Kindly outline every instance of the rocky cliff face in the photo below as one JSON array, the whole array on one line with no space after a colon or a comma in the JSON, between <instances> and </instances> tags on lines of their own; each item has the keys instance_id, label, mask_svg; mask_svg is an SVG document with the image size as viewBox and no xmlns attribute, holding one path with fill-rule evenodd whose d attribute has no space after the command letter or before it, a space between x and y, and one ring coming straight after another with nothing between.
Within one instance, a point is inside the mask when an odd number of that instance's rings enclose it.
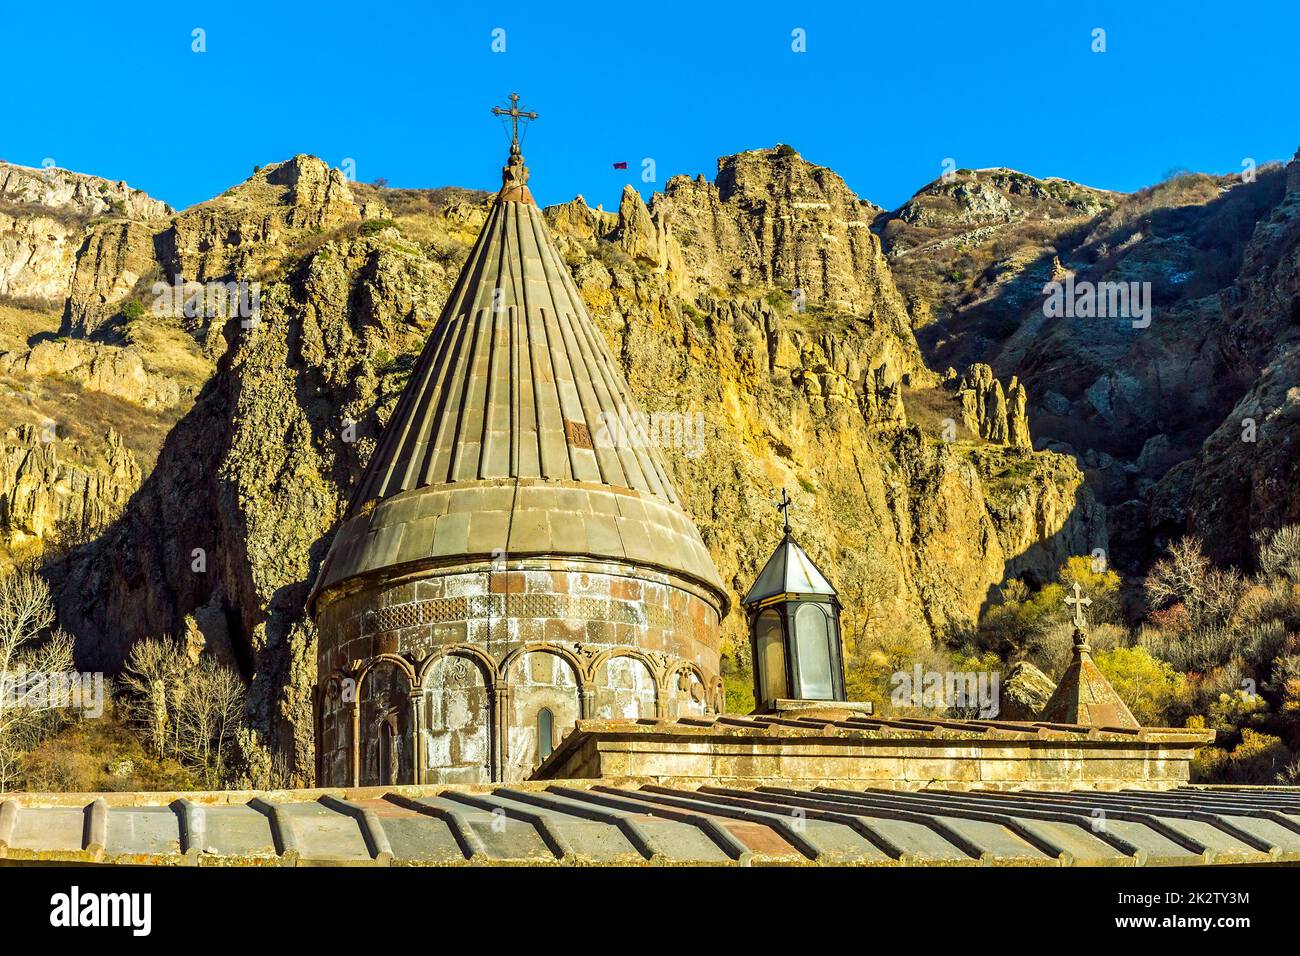
<instances>
[{"instance_id":1,"label":"rocky cliff face","mask_svg":"<svg viewBox=\"0 0 1300 956\"><path fill-rule=\"evenodd\" d=\"M678 486L730 588L739 596L780 536L771 500L784 485L797 500L793 519L801 541L839 585L855 647L872 639L919 644L964 633L1006 571L1047 577L1063 558L1105 543L1105 519L1069 458L1028 449L1022 386L971 372L970 401L926 366L871 221L880 211L855 197L839 177L783 148L723 158L716 183L676 177L648 202L626 190L617 214L589 209L581 199L547 211L575 280L646 410L701 418L703 430L664 449ZM302 780L310 769L314 636L302 605L331 533L487 210L481 195L384 190L347 183L317 160L299 156L192 210L183 211L152 236L157 258L130 273L226 281L252 275L262 283L259 322L251 328L235 317L178 323L216 362L198 396L170 407L179 415L149 473L119 518L95 542L50 564L64 626L76 633L83 665L113 668L140 636L198 631L215 646L228 641L253 686L251 702L264 744L285 754ZM71 328L75 343L38 344L10 361L97 381L106 391L141 381L130 400L143 404L149 388L129 370L98 376L79 352L84 337L172 329L172 315L126 318L101 290L99 317ZM746 657L742 617L736 612L725 624L733 655ZM125 263L143 248L110 243L93 261ZM85 289L113 289L106 264Z\"/></svg>"},{"instance_id":2,"label":"rocky cliff face","mask_svg":"<svg viewBox=\"0 0 1300 956\"><path fill-rule=\"evenodd\" d=\"M251 179L219 197L186 210L159 239L161 265L166 274L200 282L238 278L251 281L306 233L327 231L362 218L363 208L355 202L341 173L310 157L300 156L259 171Z\"/></svg>"},{"instance_id":3,"label":"rocky cliff face","mask_svg":"<svg viewBox=\"0 0 1300 956\"><path fill-rule=\"evenodd\" d=\"M654 211L664 214L682 247L685 264L697 292L759 288L803 293L807 302L824 309L869 314L878 309L879 313L906 316L870 226L880 208L858 198L835 172L806 161L788 146L770 150L755 150L719 159L716 181L673 176L653 202Z\"/></svg>"},{"instance_id":4,"label":"rocky cliff face","mask_svg":"<svg viewBox=\"0 0 1300 956\"><path fill-rule=\"evenodd\" d=\"M115 348L75 339L41 341L30 349L16 352L0 352L0 377L19 373L26 376L64 376L76 380L87 390L113 396L139 405L146 409L167 408L178 404L182 397L182 386L172 378L149 370L138 352L128 348Z\"/></svg>"},{"instance_id":5,"label":"rocky cliff face","mask_svg":"<svg viewBox=\"0 0 1300 956\"><path fill-rule=\"evenodd\" d=\"M1206 541L1209 553L1222 560L1245 562L1253 558L1251 535L1300 521L1300 153L1287 168L1284 194L1280 202L1256 226L1244 252L1241 270L1232 288L1223 295L1229 317L1212 335L1213 348L1224 356L1229 386L1241 396L1200 448L1192 471L1184 475L1187 526Z\"/></svg>"},{"instance_id":6,"label":"rocky cliff face","mask_svg":"<svg viewBox=\"0 0 1300 956\"><path fill-rule=\"evenodd\" d=\"M970 366L957 382L957 391L962 404L962 420L970 432L996 444L1004 444L1020 450L1028 450L1032 447L1027 416L1027 392L1013 375L1005 394L1000 382L994 377L992 369L984 364L978 363Z\"/></svg>"},{"instance_id":7,"label":"rocky cliff face","mask_svg":"<svg viewBox=\"0 0 1300 956\"><path fill-rule=\"evenodd\" d=\"M1265 481L1280 480L1288 373L1280 340L1290 324L1291 283L1286 258L1296 247L1283 170L1264 166L1253 179L1184 174L1130 196L1103 193L1059 181L1030 181L1016 173L1021 207L1012 213L988 194L977 205L991 218L987 235L956 195L963 179L947 186L948 201L939 202L934 185L878 224L889 250L891 269L914 300L919 339L930 360L988 364L996 376L1015 376L1024 386L1036 443L1077 457L1097 495L1110 508L1114 561L1127 570L1140 572L1169 539L1191 529L1217 539L1216 554L1249 558L1249 529L1227 533L1228 513L1250 514L1256 528L1280 519L1285 510L1257 504ZM1271 414L1268 444L1240 447L1241 423L1254 410ZM1096 294L1096 303L1121 295L1144 297L1145 313L1090 306L1079 296ZM1045 309L1049 281L1075 292L1067 315ZM948 262L933 252L950 238L959 238ZM975 175L984 187L997 184L982 171ZM1269 379L1260 378L1276 360L1283 363Z\"/></svg>"},{"instance_id":8,"label":"rocky cliff face","mask_svg":"<svg viewBox=\"0 0 1300 956\"><path fill-rule=\"evenodd\" d=\"M594 258L576 269L589 307L624 359L624 371L648 410L703 415L706 439L703 449L668 448L678 485L724 578L740 596L779 538L779 520L769 503L779 487L789 488L796 501L795 532L846 596L847 626L875 636L890 630L921 637L955 634L970 625L1010 561L1020 561L1046 576L1058 550L1105 542L1104 522L1071 463L1054 455L1014 452L1025 472L1007 480L1016 490L1002 498L994 480L1003 454L978 435L946 443L938 428L908 423L904 401L909 392L933 389L933 375L921 366L900 312L886 312L898 298L888 285L869 291L862 318L810 318L779 299L700 299L696 309L671 297L668 283L651 274L600 265ZM738 652L745 652L743 618L735 613L724 627Z\"/></svg>"},{"instance_id":9,"label":"rocky cliff face","mask_svg":"<svg viewBox=\"0 0 1300 956\"><path fill-rule=\"evenodd\" d=\"M9 428L0 435L0 549L11 556L29 554L34 546L66 547L102 531L118 516L141 480L141 467L115 431L106 433L106 448L96 454L60 437L52 424L44 428L27 425Z\"/></svg>"},{"instance_id":10,"label":"rocky cliff face","mask_svg":"<svg viewBox=\"0 0 1300 956\"><path fill-rule=\"evenodd\" d=\"M125 292L135 280L128 267L136 261L126 259L127 235L137 243L170 214L170 207L124 184L53 168L41 170L0 163L0 297L61 306L71 296L76 303L113 290L114 284ZM100 280L91 279L90 261L102 261Z\"/></svg>"},{"instance_id":11,"label":"rocky cliff face","mask_svg":"<svg viewBox=\"0 0 1300 956\"><path fill-rule=\"evenodd\" d=\"M165 219L172 211L167 205L126 184L57 168L36 169L0 162L0 196L6 201L72 215L97 216L110 214L137 221L157 221Z\"/></svg>"},{"instance_id":12,"label":"rocky cliff face","mask_svg":"<svg viewBox=\"0 0 1300 956\"><path fill-rule=\"evenodd\" d=\"M0 206L0 294L9 299L46 303L61 300L68 292L75 265L79 229L53 216L36 214L6 204Z\"/></svg>"}]
</instances>

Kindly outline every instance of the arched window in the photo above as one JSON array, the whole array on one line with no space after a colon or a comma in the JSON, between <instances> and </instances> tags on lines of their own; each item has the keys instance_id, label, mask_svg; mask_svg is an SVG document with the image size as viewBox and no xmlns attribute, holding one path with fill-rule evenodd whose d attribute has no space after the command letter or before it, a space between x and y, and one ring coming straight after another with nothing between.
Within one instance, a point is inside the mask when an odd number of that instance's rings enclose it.
<instances>
[{"instance_id":1,"label":"arched window","mask_svg":"<svg viewBox=\"0 0 1300 956\"><path fill-rule=\"evenodd\" d=\"M798 680L802 699L819 700L831 700L835 698L833 675L833 655L829 622L826 612L818 605L805 603L796 610L794 628L796 635L796 657L799 671Z\"/></svg>"},{"instance_id":2,"label":"arched window","mask_svg":"<svg viewBox=\"0 0 1300 956\"><path fill-rule=\"evenodd\" d=\"M538 754L539 761L545 761L553 751L553 730L554 718L551 709L543 707L537 714Z\"/></svg>"},{"instance_id":3,"label":"arched window","mask_svg":"<svg viewBox=\"0 0 1300 956\"><path fill-rule=\"evenodd\" d=\"M786 675L785 650L780 612L769 608L759 615L756 625L756 639L761 699L760 704L789 696Z\"/></svg>"}]
</instances>

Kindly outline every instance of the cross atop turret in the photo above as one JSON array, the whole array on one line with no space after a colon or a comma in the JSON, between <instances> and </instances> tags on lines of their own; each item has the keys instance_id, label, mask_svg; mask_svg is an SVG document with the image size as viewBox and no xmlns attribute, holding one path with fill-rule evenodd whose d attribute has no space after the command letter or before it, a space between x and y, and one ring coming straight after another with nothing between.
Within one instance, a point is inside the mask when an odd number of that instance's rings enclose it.
<instances>
[{"instance_id":1,"label":"cross atop turret","mask_svg":"<svg viewBox=\"0 0 1300 956\"><path fill-rule=\"evenodd\" d=\"M784 523L784 532L788 535L791 531L791 527L789 519L789 511L796 506L788 496L784 487L781 490L781 497L777 502L775 506L778 510L782 512Z\"/></svg>"},{"instance_id":2,"label":"cross atop turret","mask_svg":"<svg viewBox=\"0 0 1300 956\"><path fill-rule=\"evenodd\" d=\"M1092 599L1082 596L1079 584L1076 580L1073 584L1073 597L1066 597L1063 602L1074 607L1074 614L1073 623L1076 628L1082 630L1087 623L1083 615L1083 608L1091 605Z\"/></svg>"},{"instance_id":3,"label":"cross atop turret","mask_svg":"<svg viewBox=\"0 0 1300 956\"><path fill-rule=\"evenodd\" d=\"M519 119L532 120L538 119L538 114L534 111L519 110L518 105L521 96L513 92L509 94L510 108L492 107L492 114L499 116L510 116L512 125L512 134L511 153L518 153L520 148L519 141Z\"/></svg>"}]
</instances>

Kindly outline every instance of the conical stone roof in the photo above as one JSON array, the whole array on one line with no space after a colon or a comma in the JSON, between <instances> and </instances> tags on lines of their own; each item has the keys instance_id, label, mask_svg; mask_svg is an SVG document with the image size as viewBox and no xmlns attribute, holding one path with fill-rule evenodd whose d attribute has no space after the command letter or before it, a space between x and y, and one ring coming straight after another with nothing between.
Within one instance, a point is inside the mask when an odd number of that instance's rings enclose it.
<instances>
[{"instance_id":1,"label":"conical stone roof","mask_svg":"<svg viewBox=\"0 0 1300 956\"><path fill-rule=\"evenodd\" d=\"M371 459L323 565L313 597L349 580L390 570L470 558L572 555L639 564L679 574L713 590L725 609L726 600L719 576L692 520L684 513L658 450L613 423L636 421L640 412L619 367L588 312L526 185L528 172L513 148L500 193Z\"/></svg>"}]
</instances>

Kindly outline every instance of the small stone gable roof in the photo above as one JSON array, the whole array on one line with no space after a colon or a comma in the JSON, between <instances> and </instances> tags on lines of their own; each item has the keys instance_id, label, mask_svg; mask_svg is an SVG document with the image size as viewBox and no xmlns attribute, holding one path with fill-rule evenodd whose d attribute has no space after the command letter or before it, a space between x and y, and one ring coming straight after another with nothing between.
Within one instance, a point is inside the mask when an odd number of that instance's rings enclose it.
<instances>
[{"instance_id":1,"label":"small stone gable roof","mask_svg":"<svg viewBox=\"0 0 1300 956\"><path fill-rule=\"evenodd\" d=\"M1138 728L1139 723L1092 659L1089 645L1083 632L1077 628L1074 633L1073 659L1039 717L1041 721L1099 727Z\"/></svg>"}]
</instances>

